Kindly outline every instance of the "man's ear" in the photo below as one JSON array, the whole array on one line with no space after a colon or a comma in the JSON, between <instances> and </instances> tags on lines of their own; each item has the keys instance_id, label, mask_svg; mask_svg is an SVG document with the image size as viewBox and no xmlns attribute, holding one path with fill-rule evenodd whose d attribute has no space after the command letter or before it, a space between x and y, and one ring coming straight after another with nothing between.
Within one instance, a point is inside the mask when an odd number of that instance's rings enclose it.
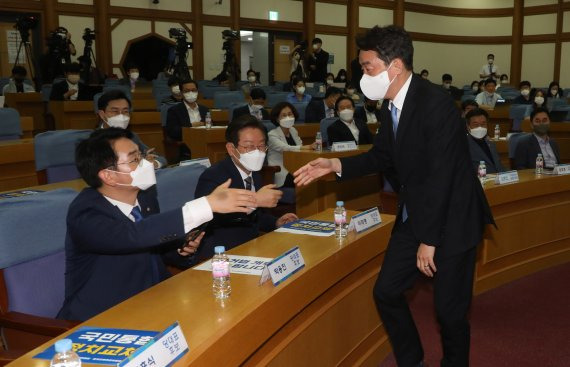
<instances>
[{"instance_id":1,"label":"man's ear","mask_svg":"<svg viewBox=\"0 0 570 367\"><path fill-rule=\"evenodd\" d=\"M103 110L98 110L97 113L98 116L101 121L105 121L105 115Z\"/></svg>"},{"instance_id":2,"label":"man's ear","mask_svg":"<svg viewBox=\"0 0 570 367\"><path fill-rule=\"evenodd\" d=\"M229 142L227 142L225 146L226 146L227 153L232 157L236 156L234 152L235 148L233 144L234 143Z\"/></svg>"},{"instance_id":3,"label":"man's ear","mask_svg":"<svg viewBox=\"0 0 570 367\"><path fill-rule=\"evenodd\" d=\"M111 170L103 169L98 172L98 176L101 181L105 184L109 186L114 186L116 185L116 181L114 177L114 172L113 174Z\"/></svg>"}]
</instances>

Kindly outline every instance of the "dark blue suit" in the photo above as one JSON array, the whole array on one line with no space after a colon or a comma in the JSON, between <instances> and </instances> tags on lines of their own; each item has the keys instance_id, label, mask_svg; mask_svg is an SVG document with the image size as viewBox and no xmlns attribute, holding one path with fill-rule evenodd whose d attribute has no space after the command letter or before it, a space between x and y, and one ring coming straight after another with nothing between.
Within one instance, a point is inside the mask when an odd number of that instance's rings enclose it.
<instances>
[{"instance_id":1,"label":"dark blue suit","mask_svg":"<svg viewBox=\"0 0 570 367\"><path fill-rule=\"evenodd\" d=\"M202 240L197 255L200 260L206 259L213 256L214 253L213 248L218 245L224 245L227 250L242 244L259 236L260 230L266 232L274 230L277 218L259 208L248 215L241 213L221 214L215 213L212 221L208 223L205 236ZM195 192L195 199L209 194L218 186L225 182L228 178L232 178L231 188L245 189L245 184L237 168L229 156L208 168L201 174ZM260 189L263 185L261 175L258 171L252 173L254 184L256 190Z\"/></svg>"},{"instance_id":2,"label":"dark blue suit","mask_svg":"<svg viewBox=\"0 0 570 367\"><path fill-rule=\"evenodd\" d=\"M158 283L169 276L161 257L162 245L159 252L158 246L184 237L184 226L181 208L157 215L159 209L155 186L145 191L140 191L138 199L144 219L137 223L133 222L94 188L85 188L70 205L67 216L65 294L64 304L57 318L82 321L92 317Z\"/></svg>"}]
</instances>

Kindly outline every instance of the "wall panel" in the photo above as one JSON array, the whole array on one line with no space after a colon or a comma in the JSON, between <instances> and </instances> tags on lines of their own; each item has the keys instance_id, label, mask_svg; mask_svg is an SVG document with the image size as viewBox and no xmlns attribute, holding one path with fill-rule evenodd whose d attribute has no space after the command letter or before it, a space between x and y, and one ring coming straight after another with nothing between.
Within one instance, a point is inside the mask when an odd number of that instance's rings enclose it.
<instances>
[{"instance_id":1,"label":"wall panel","mask_svg":"<svg viewBox=\"0 0 570 367\"><path fill-rule=\"evenodd\" d=\"M525 0L524 2L524 6L526 7L535 6L546 5L550 5L557 4L558 2L558 0Z\"/></svg>"},{"instance_id":2,"label":"wall panel","mask_svg":"<svg viewBox=\"0 0 570 367\"><path fill-rule=\"evenodd\" d=\"M123 7L140 8L146 9L165 10L187 12L191 12L191 0L160 0L160 4L155 4L150 0L110 0L110 5L113 6Z\"/></svg>"},{"instance_id":3,"label":"wall panel","mask_svg":"<svg viewBox=\"0 0 570 367\"><path fill-rule=\"evenodd\" d=\"M93 5L93 0L58 0L59 3L79 4L86 5Z\"/></svg>"},{"instance_id":4,"label":"wall panel","mask_svg":"<svg viewBox=\"0 0 570 367\"><path fill-rule=\"evenodd\" d=\"M315 37L321 38L323 42L322 49L334 55L334 64L330 64L330 71L336 75L340 69L347 69L346 60L347 51L346 44L347 37L345 36L328 35L322 34L316 34Z\"/></svg>"},{"instance_id":5,"label":"wall panel","mask_svg":"<svg viewBox=\"0 0 570 367\"><path fill-rule=\"evenodd\" d=\"M560 72L560 79L559 81L563 89L564 88L570 88L570 68L564 66L570 65L570 42L562 42L561 57L561 64L562 66Z\"/></svg>"},{"instance_id":6,"label":"wall panel","mask_svg":"<svg viewBox=\"0 0 570 367\"><path fill-rule=\"evenodd\" d=\"M77 52L75 56L71 56L72 61L77 61L77 58L83 54L84 44L82 37L85 28L94 29L94 18L90 17L69 16L65 15L59 15L59 22L60 26L66 27L72 35L71 39L75 46ZM95 41L92 47L94 54L96 54L96 50L97 42Z\"/></svg>"},{"instance_id":7,"label":"wall panel","mask_svg":"<svg viewBox=\"0 0 570 367\"><path fill-rule=\"evenodd\" d=\"M525 35L548 34L552 34L556 33L557 14L553 13L551 14L546 14L526 16L524 18L524 29L523 34Z\"/></svg>"},{"instance_id":8,"label":"wall panel","mask_svg":"<svg viewBox=\"0 0 570 367\"><path fill-rule=\"evenodd\" d=\"M203 14L211 15L224 16L230 16L231 1L222 1L221 5L218 0L202 0L202 10Z\"/></svg>"},{"instance_id":9,"label":"wall panel","mask_svg":"<svg viewBox=\"0 0 570 367\"><path fill-rule=\"evenodd\" d=\"M405 12L405 28L409 31L444 35L465 36L510 36L512 33L512 17L480 18L474 17L470 18L466 17L449 17L441 15L433 15L414 12Z\"/></svg>"},{"instance_id":10,"label":"wall panel","mask_svg":"<svg viewBox=\"0 0 570 367\"><path fill-rule=\"evenodd\" d=\"M151 21L142 20L124 19L112 32L112 60L113 64L119 64L127 45L128 41L151 33ZM122 72L118 74L122 75Z\"/></svg>"},{"instance_id":11,"label":"wall panel","mask_svg":"<svg viewBox=\"0 0 570 367\"><path fill-rule=\"evenodd\" d=\"M371 28L377 25L386 25L393 24L393 11L388 9L373 8L369 7L365 7L361 6L359 9L359 27L366 28Z\"/></svg>"},{"instance_id":12,"label":"wall panel","mask_svg":"<svg viewBox=\"0 0 570 367\"><path fill-rule=\"evenodd\" d=\"M203 51L204 53L204 79L211 79L220 73L223 67L224 57L224 52L222 48L223 41L220 33L227 28L225 27L209 26L203 26L203 41L205 46Z\"/></svg>"},{"instance_id":13,"label":"wall panel","mask_svg":"<svg viewBox=\"0 0 570 367\"><path fill-rule=\"evenodd\" d=\"M346 26L347 21L347 6L345 5L327 3L317 2L315 6L315 24L329 25L338 26Z\"/></svg>"},{"instance_id":14,"label":"wall panel","mask_svg":"<svg viewBox=\"0 0 570 367\"><path fill-rule=\"evenodd\" d=\"M413 0L412 2L421 4L437 6L455 8L485 9L500 8L505 8L513 6L513 0L503 0L499 1L493 0L479 0L475 1L471 0Z\"/></svg>"},{"instance_id":15,"label":"wall panel","mask_svg":"<svg viewBox=\"0 0 570 367\"><path fill-rule=\"evenodd\" d=\"M303 22L303 1L285 0L240 0L240 16L244 18L251 18L268 20L268 16L270 10L279 12L279 21Z\"/></svg>"},{"instance_id":16,"label":"wall panel","mask_svg":"<svg viewBox=\"0 0 570 367\"><path fill-rule=\"evenodd\" d=\"M570 11L566 11L563 15L563 32L570 32Z\"/></svg>"},{"instance_id":17,"label":"wall panel","mask_svg":"<svg viewBox=\"0 0 570 367\"><path fill-rule=\"evenodd\" d=\"M549 43L547 44L529 44L523 45L521 76L522 80L529 80L533 86L540 87L548 86L548 84L552 81L554 64L554 53L555 43Z\"/></svg>"}]
</instances>

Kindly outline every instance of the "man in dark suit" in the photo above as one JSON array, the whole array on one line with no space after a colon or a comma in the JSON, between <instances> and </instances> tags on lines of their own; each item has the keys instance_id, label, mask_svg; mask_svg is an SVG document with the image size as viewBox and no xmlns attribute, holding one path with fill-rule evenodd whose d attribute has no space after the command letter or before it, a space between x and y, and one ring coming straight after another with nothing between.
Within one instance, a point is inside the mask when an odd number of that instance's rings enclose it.
<instances>
[{"instance_id":1,"label":"man in dark suit","mask_svg":"<svg viewBox=\"0 0 570 367\"><path fill-rule=\"evenodd\" d=\"M447 93L455 100L459 100L463 94L463 91L452 85L452 77L451 75L446 73L442 75L442 86Z\"/></svg>"},{"instance_id":2,"label":"man in dark suit","mask_svg":"<svg viewBox=\"0 0 570 367\"><path fill-rule=\"evenodd\" d=\"M266 98L266 94L264 90L260 88L252 88L247 98L248 104L245 106L239 107L233 110L232 121L243 115L250 115L256 117L259 121L264 120L269 120L269 114L265 108Z\"/></svg>"},{"instance_id":3,"label":"man in dark suit","mask_svg":"<svg viewBox=\"0 0 570 367\"><path fill-rule=\"evenodd\" d=\"M322 49L322 40L319 38L314 38L312 42L313 54L308 57L309 77L309 81L314 82L324 82L326 78L327 72L327 67L329 59L329 53Z\"/></svg>"},{"instance_id":4,"label":"man in dark suit","mask_svg":"<svg viewBox=\"0 0 570 367\"><path fill-rule=\"evenodd\" d=\"M183 101L168 109L165 130L167 139L167 143L174 143L179 145L179 156L177 161L191 159L191 153L190 149L186 144L182 143L182 127L190 127L201 126L204 124L209 108L197 103L198 93L198 86L196 82L192 80L187 80L180 82L179 87L183 97Z\"/></svg>"},{"instance_id":5,"label":"man in dark suit","mask_svg":"<svg viewBox=\"0 0 570 367\"><path fill-rule=\"evenodd\" d=\"M364 98L364 105L357 107L354 114L354 118L362 121L368 123L380 123L380 110L378 107L378 101L371 100L365 97Z\"/></svg>"},{"instance_id":6,"label":"man in dark suit","mask_svg":"<svg viewBox=\"0 0 570 367\"><path fill-rule=\"evenodd\" d=\"M560 164L560 151L557 142L548 136L550 121L549 111L545 108L536 108L531 114L530 118L532 123L533 133L520 138L516 146L514 163L517 170L522 169L536 168L536 158L539 153L543 155L544 163L544 167L553 168L556 164Z\"/></svg>"},{"instance_id":7,"label":"man in dark suit","mask_svg":"<svg viewBox=\"0 0 570 367\"><path fill-rule=\"evenodd\" d=\"M337 99L342 95L342 91L335 87L330 87L326 90L324 99L320 98L313 98L309 103L306 108L305 113L305 122L320 122L322 119L336 116L335 113L334 107Z\"/></svg>"},{"instance_id":8,"label":"man in dark suit","mask_svg":"<svg viewBox=\"0 0 570 367\"><path fill-rule=\"evenodd\" d=\"M231 179L230 187L249 190L255 193L258 208L248 213L215 214L213 220L208 224L202 245L198 255L199 260L212 257L214 253L214 247L223 243L227 250L230 249L255 238L262 232L268 232L290 221L298 219L295 214L289 213L277 218L260 208L275 207L282 194L281 190L276 190L275 184L263 186L260 171L264 162L267 149L267 133L264 126L251 115L244 115L233 121L226 130L226 148L229 156L206 169L200 176L195 192L195 198L210 194L219 184Z\"/></svg>"},{"instance_id":9,"label":"man in dark suit","mask_svg":"<svg viewBox=\"0 0 570 367\"><path fill-rule=\"evenodd\" d=\"M132 133L126 129L109 128L94 131L89 138L81 142L76 149L76 162L78 170L89 187L83 190L70 205L67 217L65 291L65 301L57 317L70 320L85 320L164 280L169 275L160 256L166 252L176 257L194 255L203 235L199 235L195 240L184 243L185 234L211 219L214 212L246 212L256 205L254 196L250 191L229 189L229 181L214 190L211 195L188 202L182 208L159 214L153 165L144 159L136 144L132 140Z\"/></svg>"},{"instance_id":10,"label":"man in dark suit","mask_svg":"<svg viewBox=\"0 0 570 367\"><path fill-rule=\"evenodd\" d=\"M468 112L465 117L466 121L467 129L469 133L468 140L471 159L474 172L477 172L481 161L485 161L486 171L488 173L496 173L506 171L502 165L494 142L490 141L487 134L488 114L485 110L477 108Z\"/></svg>"},{"instance_id":11,"label":"man in dark suit","mask_svg":"<svg viewBox=\"0 0 570 367\"><path fill-rule=\"evenodd\" d=\"M81 68L78 63L73 63L65 65L65 74L66 80L53 84L50 96L50 100L55 101L74 101L78 100L83 101L87 101L93 98L91 90L88 86L80 82L80 72Z\"/></svg>"},{"instance_id":12,"label":"man in dark suit","mask_svg":"<svg viewBox=\"0 0 570 367\"><path fill-rule=\"evenodd\" d=\"M327 132L328 137L327 142L329 146L336 142L353 141L357 144L373 144L373 137L366 123L353 117L355 108L353 100L350 97L342 96L337 99L335 106L335 110L339 117L333 124L328 127Z\"/></svg>"},{"instance_id":13,"label":"man in dark suit","mask_svg":"<svg viewBox=\"0 0 570 367\"><path fill-rule=\"evenodd\" d=\"M413 47L411 38L404 29L395 26L375 27L357 39L360 61L365 74L361 82L363 93L373 100L384 99L381 114L382 123L372 150L360 155L341 159L320 158L300 168L295 174L297 185L304 185L328 173L335 172L344 179L381 171L401 184L393 187L399 191L399 210L373 294L381 317L391 342L399 366L423 366L423 351L418 333L404 294L421 274L434 279L434 295L437 318L441 327L443 350L442 366L467 366L469 362L470 329L467 315L471 299L477 245L481 242L485 224L494 222L481 185L472 169L464 123L451 98L439 87L412 74Z\"/></svg>"}]
</instances>

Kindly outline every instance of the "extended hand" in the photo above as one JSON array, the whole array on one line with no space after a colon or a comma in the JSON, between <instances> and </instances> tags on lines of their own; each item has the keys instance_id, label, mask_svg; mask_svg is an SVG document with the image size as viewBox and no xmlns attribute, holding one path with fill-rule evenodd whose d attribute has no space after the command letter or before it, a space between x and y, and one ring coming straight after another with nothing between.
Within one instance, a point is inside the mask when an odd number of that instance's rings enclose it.
<instances>
[{"instance_id":1,"label":"extended hand","mask_svg":"<svg viewBox=\"0 0 570 367\"><path fill-rule=\"evenodd\" d=\"M277 206L278 201L280 200L283 194L282 190L277 190L274 184L263 186L263 187L256 192L256 200L259 207L264 207L268 208Z\"/></svg>"},{"instance_id":2,"label":"extended hand","mask_svg":"<svg viewBox=\"0 0 570 367\"><path fill-rule=\"evenodd\" d=\"M178 253L182 256L188 256L196 253L201 241L205 234L205 232L203 232L193 241L188 241L183 248L179 249L178 248Z\"/></svg>"},{"instance_id":3,"label":"extended hand","mask_svg":"<svg viewBox=\"0 0 570 367\"><path fill-rule=\"evenodd\" d=\"M213 212L222 213L229 213L238 212L247 213L253 208L257 207L257 201L256 203L255 193L249 190L241 189L233 189L229 188L232 179L228 179L227 181L217 187L211 194L206 197L211 207Z\"/></svg>"},{"instance_id":4,"label":"extended hand","mask_svg":"<svg viewBox=\"0 0 570 367\"><path fill-rule=\"evenodd\" d=\"M417 256L417 266L420 271L424 274L429 277L433 277L435 272L437 271L434 261L435 247L427 245L428 244L421 243L418 249Z\"/></svg>"},{"instance_id":5,"label":"extended hand","mask_svg":"<svg viewBox=\"0 0 570 367\"><path fill-rule=\"evenodd\" d=\"M159 168L160 163L155 159L157 159L157 155L153 153L155 149L156 148L151 148L146 151L145 159L152 163L155 168L155 169Z\"/></svg>"},{"instance_id":6,"label":"extended hand","mask_svg":"<svg viewBox=\"0 0 570 367\"><path fill-rule=\"evenodd\" d=\"M279 227L287 223L298 220L298 217L293 213L287 213L282 216L276 221L276 227Z\"/></svg>"},{"instance_id":7,"label":"extended hand","mask_svg":"<svg viewBox=\"0 0 570 367\"><path fill-rule=\"evenodd\" d=\"M312 161L300 168L294 173L295 179L294 181L297 186L303 186L308 184L314 180L319 178L329 173L334 172L341 172L341 162L336 158L330 159L320 158L317 159Z\"/></svg>"}]
</instances>

